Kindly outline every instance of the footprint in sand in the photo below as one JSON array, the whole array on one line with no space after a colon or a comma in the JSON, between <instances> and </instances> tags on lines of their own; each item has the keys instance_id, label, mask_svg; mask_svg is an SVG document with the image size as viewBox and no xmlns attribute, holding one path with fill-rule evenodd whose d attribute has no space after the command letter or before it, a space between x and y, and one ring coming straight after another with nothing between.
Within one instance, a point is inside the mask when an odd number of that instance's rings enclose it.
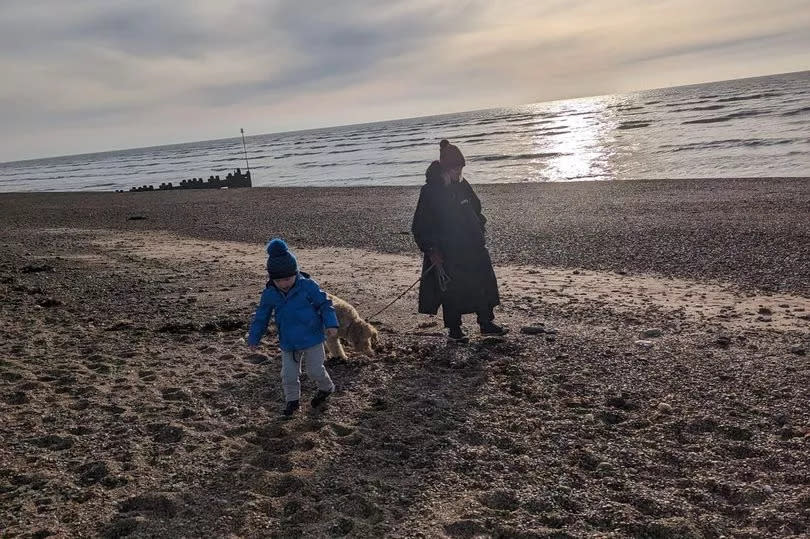
<instances>
[{"instance_id":1,"label":"footprint in sand","mask_svg":"<svg viewBox=\"0 0 810 539\"><path fill-rule=\"evenodd\" d=\"M492 536L490 532L484 525L477 521L471 520L460 520L444 526L445 531L450 537L464 539L471 539L477 537L487 537Z\"/></svg>"},{"instance_id":2,"label":"footprint in sand","mask_svg":"<svg viewBox=\"0 0 810 539\"><path fill-rule=\"evenodd\" d=\"M298 492L305 487L305 483L302 479L290 474L285 474L270 478L266 486L266 493L268 496L277 498L286 496L292 493Z\"/></svg>"},{"instance_id":3,"label":"footprint in sand","mask_svg":"<svg viewBox=\"0 0 810 539\"><path fill-rule=\"evenodd\" d=\"M141 513L156 518L166 519L174 517L178 511L178 503L167 495L147 493L135 496L124 501L119 504L119 513Z\"/></svg>"},{"instance_id":4,"label":"footprint in sand","mask_svg":"<svg viewBox=\"0 0 810 539\"><path fill-rule=\"evenodd\" d=\"M103 532L103 537L111 539L129 536L135 533L149 520L164 520L173 518L178 512L178 504L172 499L160 494L146 494L127 499L119 505L119 512L124 513L107 525Z\"/></svg>"},{"instance_id":5,"label":"footprint in sand","mask_svg":"<svg viewBox=\"0 0 810 539\"><path fill-rule=\"evenodd\" d=\"M513 511L519 508L520 503L514 493L506 490L495 490L484 494L480 498L481 503L488 508L500 511Z\"/></svg>"},{"instance_id":6,"label":"footprint in sand","mask_svg":"<svg viewBox=\"0 0 810 539\"><path fill-rule=\"evenodd\" d=\"M164 400L169 401L190 401L192 396L190 391L184 388L174 387L170 387L162 390L162 396Z\"/></svg>"},{"instance_id":7,"label":"footprint in sand","mask_svg":"<svg viewBox=\"0 0 810 539\"><path fill-rule=\"evenodd\" d=\"M354 428L344 425L337 423L331 423L330 426L336 435L340 437L345 437L351 435L355 430Z\"/></svg>"},{"instance_id":8,"label":"footprint in sand","mask_svg":"<svg viewBox=\"0 0 810 539\"><path fill-rule=\"evenodd\" d=\"M379 506L362 495L350 494L340 499L339 507L342 513L351 517L369 522L377 522L383 519L383 513Z\"/></svg>"},{"instance_id":9,"label":"footprint in sand","mask_svg":"<svg viewBox=\"0 0 810 539\"><path fill-rule=\"evenodd\" d=\"M267 451L263 451L251 460L252 465L264 470L285 473L291 472L293 468L291 461L288 457Z\"/></svg>"},{"instance_id":10,"label":"footprint in sand","mask_svg":"<svg viewBox=\"0 0 810 539\"><path fill-rule=\"evenodd\" d=\"M97 461L84 464L77 469L78 483L83 486L89 486L98 483L108 476L110 472L109 468L104 461Z\"/></svg>"},{"instance_id":11,"label":"footprint in sand","mask_svg":"<svg viewBox=\"0 0 810 539\"><path fill-rule=\"evenodd\" d=\"M3 395L2 399L6 404L16 406L26 404L30 401L26 393L22 391L15 391Z\"/></svg>"},{"instance_id":12,"label":"footprint in sand","mask_svg":"<svg viewBox=\"0 0 810 539\"><path fill-rule=\"evenodd\" d=\"M310 522L315 522L319 520L320 515L317 509L309 504L302 503L300 500L294 499L286 503L283 509L284 522L290 525L302 524Z\"/></svg>"},{"instance_id":13,"label":"footprint in sand","mask_svg":"<svg viewBox=\"0 0 810 539\"><path fill-rule=\"evenodd\" d=\"M317 444L316 441L311 438L306 436L302 436L296 444L296 450L302 452L306 452L310 451L315 448Z\"/></svg>"},{"instance_id":14,"label":"footprint in sand","mask_svg":"<svg viewBox=\"0 0 810 539\"><path fill-rule=\"evenodd\" d=\"M116 539L129 536L136 532L138 529L146 520L142 517L127 517L116 519L105 527L101 536L106 539Z\"/></svg>"},{"instance_id":15,"label":"footprint in sand","mask_svg":"<svg viewBox=\"0 0 810 539\"><path fill-rule=\"evenodd\" d=\"M73 447L75 441L70 437L63 437L55 435L46 435L39 437L30 439L29 442L37 447L54 451L61 451Z\"/></svg>"},{"instance_id":16,"label":"footprint in sand","mask_svg":"<svg viewBox=\"0 0 810 539\"><path fill-rule=\"evenodd\" d=\"M264 354L254 353L246 356L245 357L246 360L253 364L260 365L266 363L270 358Z\"/></svg>"},{"instance_id":17,"label":"footprint in sand","mask_svg":"<svg viewBox=\"0 0 810 539\"><path fill-rule=\"evenodd\" d=\"M185 432L183 428L179 426L162 423L147 425L147 429L153 434L153 440L158 443L165 444L171 444L180 442L183 439Z\"/></svg>"},{"instance_id":18,"label":"footprint in sand","mask_svg":"<svg viewBox=\"0 0 810 539\"><path fill-rule=\"evenodd\" d=\"M268 452L281 455L282 454L287 454L293 450L293 443L290 439L267 438L259 438L256 443L264 450Z\"/></svg>"}]
</instances>

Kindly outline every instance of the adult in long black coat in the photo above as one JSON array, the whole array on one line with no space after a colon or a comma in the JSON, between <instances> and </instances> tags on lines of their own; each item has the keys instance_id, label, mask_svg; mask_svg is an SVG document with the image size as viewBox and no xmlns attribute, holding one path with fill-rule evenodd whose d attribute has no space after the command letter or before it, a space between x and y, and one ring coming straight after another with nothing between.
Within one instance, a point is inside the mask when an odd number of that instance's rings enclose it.
<instances>
[{"instance_id":1,"label":"adult in long black coat","mask_svg":"<svg viewBox=\"0 0 810 539\"><path fill-rule=\"evenodd\" d=\"M500 302L497 282L485 241L485 219L481 211L481 203L470 185L460 174L466 161L457 147L443 140L441 144L441 160L432 162L426 172L426 183L422 188L412 224L412 230L416 243L424 254L423 272L434 267L420 283L419 300L419 313L436 315L441 305L445 327L449 329L449 340L465 342L467 338L461 327L463 314L476 313L482 335L503 335L508 331L494 323L494 309ZM441 266L449 277L445 290L441 289L437 268Z\"/></svg>"}]
</instances>

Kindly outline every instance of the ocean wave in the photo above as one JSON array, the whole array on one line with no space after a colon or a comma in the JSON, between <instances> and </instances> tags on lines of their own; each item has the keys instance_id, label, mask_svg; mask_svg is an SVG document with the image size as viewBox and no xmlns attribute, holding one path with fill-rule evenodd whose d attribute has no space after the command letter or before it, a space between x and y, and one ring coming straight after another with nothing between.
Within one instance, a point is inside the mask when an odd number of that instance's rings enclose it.
<instances>
[{"instance_id":1,"label":"ocean wave","mask_svg":"<svg viewBox=\"0 0 810 539\"><path fill-rule=\"evenodd\" d=\"M116 186L119 184L115 183L107 182L106 183L102 183L86 185L82 186L81 189L90 189L98 187L107 187Z\"/></svg>"},{"instance_id":2,"label":"ocean wave","mask_svg":"<svg viewBox=\"0 0 810 539\"><path fill-rule=\"evenodd\" d=\"M763 93L746 95L744 96L737 96L717 99L717 102L734 102L739 101L754 100L763 98L768 97L779 97L785 94L774 92L765 92Z\"/></svg>"},{"instance_id":3,"label":"ocean wave","mask_svg":"<svg viewBox=\"0 0 810 539\"><path fill-rule=\"evenodd\" d=\"M626 121L628 122L623 122L618 125L616 129L623 129L621 130L630 129L634 129L646 127L651 125L652 121Z\"/></svg>"},{"instance_id":4,"label":"ocean wave","mask_svg":"<svg viewBox=\"0 0 810 539\"><path fill-rule=\"evenodd\" d=\"M383 150L398 149L413 147L426 146L430 146L434 144L432 141L430 142L423 142L413 143L398 145L387 145L379 148Z\"/></svg>"},{"instance_id":5,"label":"ocean wave","mask_svg":"<svg viewBox=\"0 0 810 539\"><path fill-rule=\"evenodd\" d=\"M427 163L429 162L426 160L410 160L408 161L387 161L371 162L367 163L368 165L379 166L402 165L411 165Z\"/></svg>"},{"instance_id":6,"label":"ocean wave","mask_svg":"<svg viewBox=\"0 0 810 539\"><path fill-rule=\"evenodd\" d=\"M545 158L556 157L567 155L571 155L571 154L555 152L547 152L545 153L532 153L511 155L507 154L500 154L477 156L471 158L472 161L484 161L488 162L492 161L511 160L525 160Z\"/></svg>"},{"instance_id":7,"label":"ocean wave","mask_svg":"<svg viewBox=\"0 0 810 539\"><path fill-rule=\"evenodd\" d=\"M323 152L299 152L297 153L289 153L283 154L279 156L274 156L274 159L283 159L291 157L301 156L312 155L317 155Z\"/></svg>"},{"instance_id":8,"label":"ocean wave","mask_svg":"<svg viewBox=\"0 0 810 539\"><path fill-rule=\"evenodd\" d=\"M707 99L701 99L697 100L687 101L682 102L670 103L665 104L664 106L669 108L690 105L696 105L701 104L707 102Z\"/></svg>"},{"instance_id":9,"label":"ocean wave","mask_svg":"<svg viewBox=\"0 0 810 539\"><path fill-rule=\"evenodd\" d=\"M510 123L517 121L520 121L535 118L536 115L533 113L523 113L525 114L520 114L506 115L499 119L501 119Z\"/></svg>"},{"instance_id":10,"label":"ocean wave","mask_svg":"<svg viewBox=\"0 0 810 539\"><path fill-rule=\"evenodd\" d=\"M665 144L658 146L669 152L687 151L709 149L725 148L744 147L754 147L790 144L797 142L795 139L725 139L711 141L680 144Z\"/></svg>"},{"instance_id":11,"label":"ocean wave","mask_svg":"<svg viewBox=\"0 0 810 539\"><path fill-rule=\"evenodd\" d=\"M725 108L725 105L709 105L705 106L689 108L676 109L671 112L683 112L700 111L719 110Z\"/></svg>"},{"instance_id":12,"label":"ocean wave","mask_svg":"<svg viewBox=\"0 0 810 539\"><path fill-rule=\"evenodd\" d=\"M501 121L503 120L499 118L495 118L497 119L491 119L481 120L476 122L472 122L468 125L484 125L494 123ZM459 127L457 126L459 125L455 126L453 127Z\"/></svg>"},{"instance_id":13,"label":"ocean wave","mask_svg":"<svg viewBox=\"0 0 810 539\"><path fill-rule=\"evenodd\" d=\"M317 163L311 162L313 163L300 163L295 166L301 168L328 168L338 166L342 166L346 163Z\"/></svg>"},{"instance_id":14,"label":"ocean wave","mask_svg":"<svg viewBox=\"0 0 810 539\"><path fill-rule=\"evenodd\" d=\"M543 132L538 133L539 135L544 136L555 136L559 135L570 134L571 132L572 131L566 129L566 130Z\"/></svg>"},{"instance_id":15,"label":"ocean wave","mask_svg":"<svg viewBox=\"0 0 810 539\"><path fill-rule=\"evenodd\" d=\"M391 143L408 142L415 142L427 140L427 137L422 136L422 137L403 138L397 139L391 139L390 141Z\"/></svg>"},{"instance_id":16,"label":"ocean wave","mask_svg":"<svg viewBox=\"0 0 810 539\"><path fill-rule=\"evenodd\" d=\"M810 113L810 107L802 107L797 109L796 109L782 113L782 116L792 116Z\"/></svg>"},{"instance_id":17,"label":"ocean wave","mask_svg":"<svg viewBox=\"0 0 810 539\"><path fill-rule=\"evenodd\" d=\"M0 179L0 183L13 182L41 181L49 180L62 179L66 179L74 176L63 176L41 177L36 177L32 176L30 177L17 178L5 179Z\"/></svg>"},{"instance_id":18,"label":"ocean wave","mask_svg":"<svg viewBox=\"0 0 810 539\"><path fill-rule=\"evenodd\" d=\"M514 130L498 130L500 131L481 132L483 133L465 134L457 135L456 139L457 138L479 138L497 135L506 134L511 134L515 132Z\"/></svg>"},{"instance_id":19,"label":"ocean wave","mask_svg":"<svg viewBox=\"0 0 810 539\"><path fill-rule=\"evenodd\" d=\"M565 111L558 116L584 116L594 114L595 111Z\"/></svg>"},{"instance_id":20,"label":"ocean wave","mask_svg":"<svg viewBox=\"0 0 810 539\"><path fill-rule=\"evenodd\" d=\"M329 154L338 154L351 153L358 152L363 150L363 148L353 148L355 149L339 150L335 150L328 152L325 153Z\"/></svg>"},{"instance_id":21,"label":"ocean wave","mask_svg":"<svg viewBox=\"0 0 810 539\"><path fill-rule=\"evenodd\" d=\"M552 123L556 121L556 119L542 119L540 120L539 120L515 124L515 126L530 126L544 124Z\"/></svg>"},{"instance_id":22,"label":"ocean wave","mask_svg":"<svg viewBox=\"0 0 810 539\"><path fill-rule=\"evenodd\" d=\"M570 133L570 130L565 126L563 127L543 127L535 129L526 130L524 133L529 134L536 134L552 136L554 135Z\"/></svg>"},{"instance_id":23,"label":"ocean wave","mask_svg":"<svg viewBox=\"0 0 810 539\"><path fill-rule=\"evenodd\" d=\"M751 117L760 116L768 113L771 111L762 111L752 110L750 111L741 111L736 113L732 113L724 116L701 119L684 121L682 124L695 124L716 123Z\"/></svg>"}]
</instances>

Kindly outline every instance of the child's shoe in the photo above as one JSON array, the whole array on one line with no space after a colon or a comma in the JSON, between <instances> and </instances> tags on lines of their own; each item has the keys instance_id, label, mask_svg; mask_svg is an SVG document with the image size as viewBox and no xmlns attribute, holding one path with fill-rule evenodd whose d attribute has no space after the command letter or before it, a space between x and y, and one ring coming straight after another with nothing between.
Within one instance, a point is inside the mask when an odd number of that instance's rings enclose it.
<instances>
[{"instance_id":1,"label":"child's shoe","mask_svg":"<svg viewBox=\"0 0 810 539\"><path fill-rule=\"evenodd\" d=\"M283 411L283 415L288 418L292 416L296 410L298 410L300 405L299 400L294 400L292 401L287 401L286 405Z\"/></svg>"},{"instance_id":2,"label":"child's shoe","mask_svg":"<svg viewBox=\"0 0 810 539\"><path fill-rule=\"evenodd\" d=\"M312 408L316 408L325 403L327 399L328 399L332 392L330 391L318 390L314 397L312 398L311 403Z\"/></svg>"}]
</instances>

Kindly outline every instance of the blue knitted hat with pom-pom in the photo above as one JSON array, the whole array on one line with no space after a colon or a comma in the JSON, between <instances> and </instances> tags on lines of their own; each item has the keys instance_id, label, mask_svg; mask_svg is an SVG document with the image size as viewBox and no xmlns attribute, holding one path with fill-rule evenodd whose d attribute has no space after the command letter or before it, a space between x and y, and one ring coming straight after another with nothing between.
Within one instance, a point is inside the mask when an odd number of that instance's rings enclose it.
<instances>
[{"instance_id":1,"label":"blue knitted hat with pom-pom","mask_svg":"<svg viewBox=\"0 0 810 539\"><path fill-rule=\"evenodd\" d=\"M271 240L268 244L266 249L268 254L267 265L268 274L271 279L281 279L295 275L298 271L297 261L285 242L281 239L276 238Z\"/></svg>"}]
</instances>

